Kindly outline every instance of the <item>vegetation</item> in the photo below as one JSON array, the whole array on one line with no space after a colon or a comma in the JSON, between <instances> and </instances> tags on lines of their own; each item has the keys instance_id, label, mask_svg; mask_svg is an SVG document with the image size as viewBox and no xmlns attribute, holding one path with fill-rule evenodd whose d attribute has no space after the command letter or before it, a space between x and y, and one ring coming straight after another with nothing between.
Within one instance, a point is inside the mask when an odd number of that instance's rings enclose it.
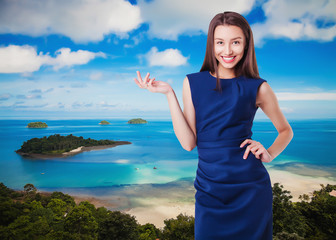
<instances>
[{"instance_id":1,"label":"vegetation","mask_svg":"<svg viewBox=\"0 0 336 240\"><path fill-rule=\"evenodd\" d=\"M44 122L30 122L32 123L28 123L27 127L30 128L46 128L49 126Z\"/></svg>"},{"instance_id":2,"label":"vegetation","mask_svg":"<svg viewBox=\"0 0 336 240\"><path fill-rule=\"evenodd\" d=\"M336 185L329 185L325 186L321 184L321 190L312 192L312 198L305 194L299 196L300 201L294 203L289 200L292 198L289 191L283 190L283 186L276 182L273 186L273 228L274 240L299 240L303 239L308 240L327 240L336 239L336 197L332 196L329 194L332 190L336 190Z\"/></svg>"},{"instance_id":3,"label":"vegetation","mask_svg":"<svg viewBox=\"0 0 336 240\"><path fill-rule=\"evenodd\" d=\"M109 125L111 123L105 120L103 120L98 124L103 125Z\"/></svg>"},{"instance_id":4,"label":"vegetation","mask_svg":"<svg viewBox=\"0 0 336 240\"><path fill-rule=\"evenodd\" d=\"M61 192L45 193L39 193L32 183L24 186L24 191L15 191L6 187L3 183L0 183L0 233L1 239L47 239L107 239L153 240L157 239L166 240L189 240L194 239L194 217L181 214L174 219L164 220L165 225L162 230L149 223L142 225L137 222L134 216L117 211L110 211L103 207L97 208L87 201L76 204L72 197ZM305 194L300 197L301 202L292 203L290 192L283 189L282 185L275 183L273 187L273 213L274 240L299 240L303 239L314 240L327 240L336 239L336 198L328 193L336 189L336 185L321 185L321 190L313 192L312 198Z\"/></svg>"},{"instance_id":5,"label":"vegetation","mask_svg":"<svg viewBox=\"0 0 336 240\"><path fill-rule=\"evenodd\" d=\"M48 137L38 138L34 138L24 142L20 149L16 151L17 153L34 154L57 154L70 151L74 149L78 148L82 146L87 147L93 146L110 145L117 143L111 140L95 140L90 138L86 139L82 137L76 137L71 134L66 136L62 136L57 134Z\"/></svg>"},{"instance_id":6,"label":"vegetation","mask_svg":"<svg viewBox=\"0 0 336 240\"><path fill-rule=\"evenodd\" d=\"M141 118L135 118L137 119L132 119L127 122L130 124L143 124L147 123L147 121Z\"/></svg>"}]
</instances>

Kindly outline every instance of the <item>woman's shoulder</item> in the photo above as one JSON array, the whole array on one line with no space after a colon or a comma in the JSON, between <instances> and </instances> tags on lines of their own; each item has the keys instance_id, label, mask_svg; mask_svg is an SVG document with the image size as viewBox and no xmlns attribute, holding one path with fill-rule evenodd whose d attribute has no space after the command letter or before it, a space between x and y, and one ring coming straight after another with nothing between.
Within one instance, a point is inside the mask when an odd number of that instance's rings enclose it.
<instances>
[{"instance_id":1,"label":"woman's shoulder","mask_svg":"<svg viewBox=\"0 0 336 240\"><path fill-rule=\"evenodd\" d=\"M240 79L242 80L256 82L262 83L263 82L267 82L267 80L263 78L260 77L258 78L249 77L245 76L241 76Z\"/></svg>"},{"instance_id":2,"label":"woman's shoulder","mask_svg":"<svg viewBox=\"0 0 336 240\"><path fill-rule=\"evenodd\" d=\"M190 79L198 78L202 78L208 74L208 71L203 71L201 72L197 72L186 74L186 75L190 81Z\"/></svg>"},{"instance_id":3,"label":"woman's shoulder","mask_svg":"<svg viewBox=\"0 0 336 240\"><path fill-rule=\"evenodd\" d=\"M264 84L262 84L266 82L267 85L267 80L259 77L260 78L254 78L242 77L238 78L245 83L243 84L247 84L247 86L249 86L253 88L258 88L262 85L266 85Z\"/></svg>"}]
</instances>

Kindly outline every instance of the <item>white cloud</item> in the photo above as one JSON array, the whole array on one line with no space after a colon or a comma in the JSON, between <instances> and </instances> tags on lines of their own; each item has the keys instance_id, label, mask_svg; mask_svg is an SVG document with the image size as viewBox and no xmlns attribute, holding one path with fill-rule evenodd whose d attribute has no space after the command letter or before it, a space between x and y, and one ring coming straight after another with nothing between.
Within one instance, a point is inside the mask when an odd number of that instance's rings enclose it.
<instances>
[{"instance_id":1,"label":"white cloud","mask_svg":"<svg viewBox=\"0 0 336 240\"><path fill-rule=\"evenodd\" d=\"M262 6L266 17L266 21L262 23L257 23L252 26L256 45L262 45L264 38L288 38L292 40L311 40L332 41L336 36L336 0L316 1L312 0L303 2L299 0L285 0L281 1L275 0L269 0Z\"/></svg>"},{"instance_id":2,"label":"white cloud","mask_svg":"<svg viewBox=\"0 0 336 240\"><path fill-rule=\"evenodd\" d=\"M84 108L89 108L93 106L93 104L91 103L87 103L75 101L71 106L76 109L86 107ZM64 108L64 104L59 104L60 109L61 108Z\"/></svg>"},{"instance_id":3,"label":"white cloud","mask_svg":"<svg viewBox=\"0 0 336 240\"><path fill-rule=\"evenodd\" d=\"M19 95L17 95L16 98L19 99L40 99L43 97L39 94L25 95L21 94Z\"/></svg>"},{"instance_id":4,"label":"white cloud","mask_svg":"<svg viewBox=\"0 0 336 240\"><path fill-rule=\"evenodd\" d=\"M100 41L107 35L113 33L123 37L128 32L138 27L142 22L140 15L140 10L138 6L130 4L128 1L122 0L71 0L45 0L41 1L29 0L23 1L5 1L5 5L2 1L0 9L0 33L24 34L31 36L40 36L48 34L61 34L70 37L73 41L78 42Z\"/></svg>"},{"instance_id":5,"label":"white cloud","mask_svg":"<svg viewBox=\"0 0 336 240\"><path fill-rule=\"evenodd\" d=\"M118 105L114 104L110 104L105 101L102 101L98 104L97 105L102 107L105 108L114 108Z\"/></svg>"},{"instance_id":6,"label":"white cloud","mask_svg":"<svg viewBox=\"0 0 336 240\"><path fill-rule=\"evenodd\" d=\"M89 77L91 81L92 80L100 80L102 77L102 73L100 72L93 72L95 73L91 73Z\"/></svg>"},{"instance_id":7,"label":"white cloud","mask_svg":"<svg viewBox=\"0 0 336 240\"><path fill-rule=\"evenodd\" d=\"M29 72L33 72L39 70L42 65L49 62L51 58L49 55L43 55L43 53L37 54L36 50L32 47L27 45L22 46L11 45L7 47L0 47L0 73L14 73Z\"/></svg>"},{"instance_id":8,"label":"white cloud","mask_svg":"<svg viewBox=\"0 0 336 240\"><path fill-rule=\"evenodd\" d=\"M248 13L253 7L255 0L238 0L240 1L224 0L198 1L190 0L157 0L151 1L139 0L138 4L141 10L141 18L150 25L149 32L149 36L165 39L177 40L178 35L186 33L199 33L200 31L207 33L209 23L216 14L226 11L235 11L241 13Z\"/></svg>"},{"instance_id":9,"label":"white cloud","mask_svg":"<svg viewBox=\"0 0 336 240\"><path fill-rule=\"evenodd\" d=\"M167 49L161 52L160 53L156 47L152 47L150 51L146 54L146 58L150 66L169 66L174 67L187 64L186 63L188 58L183 56L179 50L177 49Z\"/></svg>"},{"instance_id":10,"label":"white cloud","mask_svg":"<svg viewBox=\"0 0 336 240\"><path fill-rule=\"evenodd\" d=\"M84 50L80 50L71 52L72 51L68 48L62 48L56 51L56 58L54 58L51 62L53 66L54 64L54 69L57 70L64 67L69 66L76 65L80 65L88 63L91 60L97 57L104 57L105 59L106 55L104 53L100 52L96 53Z\"/></svg>"},{"instance_id":11,"label":"white cloud","mask_svg":"<svg viewBox=\"0 0 336 240\"><path fill-rule=\"evenodd\" d=\"M42 65L49 65L53 66L55 70L59 69L63 67L69 67L75 65L79 65L88 63L91 60L97 57L105 57L105 54L100 52L96 53L88 51L82 50L75 51L71 52L70 48L62 48L56 51L56 58L51 57L48 53L44 55L41 51L38 55L36 49L31 46L27 45L21 46L14 45L10 45L6 47L0 47L0 73L24 73L38 71Z\"/></svg>"},{"instance_id":12,"label":"white cloud","mask_svg":"<svg viewBox=\"0 0 336 240\"><path fill-rule=\"evenodd\" d=\"M276 95L279 101L298 101L317 100L327 100L332 101L336 100L336 92L324 92L310 93L306 93L288 92L279 92L281 93L276 93Z\"/></svg>"}]
</instances>

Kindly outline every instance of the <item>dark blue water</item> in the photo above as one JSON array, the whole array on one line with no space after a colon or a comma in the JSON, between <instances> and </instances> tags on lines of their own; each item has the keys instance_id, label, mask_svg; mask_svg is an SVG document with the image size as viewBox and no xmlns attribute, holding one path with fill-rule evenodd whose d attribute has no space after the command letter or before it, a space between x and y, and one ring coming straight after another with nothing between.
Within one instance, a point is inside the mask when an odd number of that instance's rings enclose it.
<instances>
[{"instance_id":1,"label":"dark blue water","mask_svg":"<svg viewBox=\"0 0 336 240\"><path fill-rule=\"evenodd\" d=\"M50 126L45 129L27 129L27 124L32 121L26 120L0 120L0 181L11 188L20 189L27 183L31 183L40 188L89 187L98 187L113 186L123 184L165 183L184 178L195 178L197 163L197 148L190 152L183 150L174 133L172 123L167 120L150 121L146 124L137 125L127 124L127 120L108 120L112 124L102 126L98 124L101 120L43 120ZM294 131L294 138L288 147L271 164L264 164L268 167L279 167L291 164L301 163L310 168L319 168L329 172L335 178L336 174L333 170L336 166L333 141L336 137L336 119L330 120L305 120L289 121ZM72 134L86 138L119 140L132 142L132 145L123 145L108 149L81 153L72 157L59 159L39 160L26 159L13 152L20 148L23 142L35 137L49 136L56 133L63 135ZM255 121L253 127L253 139L262 142L267 149L277 137L277 132L271 122ZM158 169L153 169L154 165Z\"/></svg>"}]
</instances>

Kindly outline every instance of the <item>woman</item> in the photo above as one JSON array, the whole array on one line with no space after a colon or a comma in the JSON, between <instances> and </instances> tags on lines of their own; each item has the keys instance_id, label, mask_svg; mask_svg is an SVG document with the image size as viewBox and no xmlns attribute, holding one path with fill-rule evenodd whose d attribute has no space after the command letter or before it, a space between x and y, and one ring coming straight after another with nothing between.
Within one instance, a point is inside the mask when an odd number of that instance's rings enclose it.
<instances>
[{"instance_id":1,"label":"woman","mask_svg":"<svg viewBox=\"0 0 336 240\"><path fill-rule=\"evenodd\" d=\"M232 12L225 12L216 15L209 24L206 54L203 65L199 73L188 74L183 83L183 95L184 111L182 112L174 92L170 85L164 82L149 78L149 74L143 79L138 71L138 79L134 80L139 87L147 89L152 92L158 92L166 95L171 113L175 133L183 148L190 151L197 146L199 159L196 177L194 184L196 190L195 199L195 240L243 239L254 240L272 239L272 189L268 172L262 162L270 162L281 153L293 138L293 132L289 124L281 111L276 97L267 81L260 78L256 61L252 31L246 19L238 13ZM252 139L252 126L255 113L259 107L269 118L279 133L271 146L267 149L259 142Z\"/></svg>"}]
</instances>

